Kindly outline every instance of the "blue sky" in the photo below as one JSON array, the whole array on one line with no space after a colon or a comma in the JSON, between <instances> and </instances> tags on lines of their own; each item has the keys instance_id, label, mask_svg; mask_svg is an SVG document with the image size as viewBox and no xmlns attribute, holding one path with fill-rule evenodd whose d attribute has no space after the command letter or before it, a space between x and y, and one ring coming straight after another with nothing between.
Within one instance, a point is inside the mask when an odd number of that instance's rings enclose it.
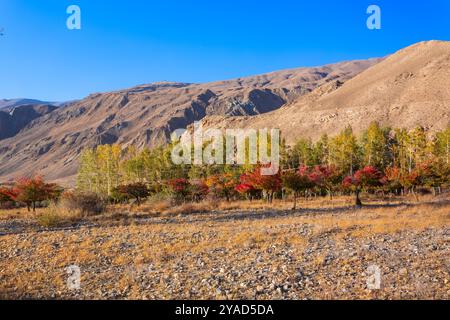
<instances>
[{"instance_id":1,"label":"blue sky","mask_svg":"<svg viewBox=\"0 0 450 320\"><path fill-rule=\"evenodd\" d=\"M190 0L179 1L125 0L0 0L0 28L5 28L5 35L0 38L0 98L13 98L22 97L59 101L81 98L93 92L108 91L158 81L202 82L227 79L296 67L319 65L346 60L383 56L416 42L431 39L450 40L450 0L411 1L407 0L351 0L331 1L279 0L275 1L253 0ZM371 31L366 26L366 8L372 4L380 5L382 12L382 30ZM81 7L82 29L71 31L66 28L66 8L73 4Z\"/></svg>"}]
</instances>

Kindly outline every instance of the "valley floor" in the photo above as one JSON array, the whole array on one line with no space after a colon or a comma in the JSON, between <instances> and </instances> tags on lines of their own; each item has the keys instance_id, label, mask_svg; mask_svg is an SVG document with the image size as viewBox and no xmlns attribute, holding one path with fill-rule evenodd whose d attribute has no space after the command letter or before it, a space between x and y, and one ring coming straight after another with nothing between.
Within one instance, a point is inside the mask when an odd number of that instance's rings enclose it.
<instances>
[{"instance_id":1,"label":"valley floor","mask_svg":"<svg viewBox=\"0 0 450 320\"><path fill-rule=\"evenodd\" d=\"M338 201L316 206L313 202L294 212L276 203L271 208L222 210L187 215L115 214L87 221L73 227L45 230L37 226L33 220L16 216L7 219L0 216L0 298L7 299L300 299L450 299L450 201L446 197L419 204L410 202L370 203L362 209L355 209ZM81 273L80 289L70 290L66 283L71 279L66 268L72 265L79 266ZM370 289L371 274L380 268L380 289Z\"/></svg>"}]
</instances>

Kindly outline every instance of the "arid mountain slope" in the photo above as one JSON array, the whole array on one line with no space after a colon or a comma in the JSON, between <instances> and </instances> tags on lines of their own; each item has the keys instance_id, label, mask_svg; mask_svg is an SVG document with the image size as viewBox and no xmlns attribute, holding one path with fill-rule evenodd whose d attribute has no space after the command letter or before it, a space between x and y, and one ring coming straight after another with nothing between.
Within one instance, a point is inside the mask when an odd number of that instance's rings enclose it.
<instances>
[{"instance_id":1,"label":"arid mountain slope","mask_svg":"<svg viewBox=\"0 0 450 320\"><path fill-rule=\"evenodd\" d=\"M371 66L379 62L379 58L370 60L346 62L322 67L288 70L257 76L204 84L166 83L157 83L109 93L95 94L36 119L18 134L0 142L0 181L9 180L21 175L36 173L44 175L49 179L59 181L72 180L76 172L78 157L83 148L108 143L134 144L139 147L156 145L167 142L172 131L186 127L195 121L200 120L209 115L237 116L261 114L275 110L324 84L338 80L345 81Z\"/></svg>"},{"instance_id":2,"label":"arid mountain slope","mask_svg":"<svg viewBox=\"0 0 450 320\"><path fill-rule=\"evenodd\" d=\"M443 129L450 124L450 42L430 41L415 44L392 55L343 84L339 82L329 83L273 112L254 117L235 117L231 118L211 117L204 119L205 127L226 128L280 128L290 144L301 136L316 138L325 133L335 134L346 126L351 125L357 133L363 130L373 121L377 121L384 125L398 127L411 128L421 125L432 131Z\"/></svg>"},{"instance_id":3,"label":"arid mountain slope","mask_svg":"<svg viewBox=\"0 0 450 320\"><path fill-rule=\"evenodd\" d=\"M40 117L50 113L54 111L57 107L50 105L21 105L16 107L8 107L4 109L0 109L0 140L15 136L18 133L34 120Z\"/></svg>"}]
</instances>

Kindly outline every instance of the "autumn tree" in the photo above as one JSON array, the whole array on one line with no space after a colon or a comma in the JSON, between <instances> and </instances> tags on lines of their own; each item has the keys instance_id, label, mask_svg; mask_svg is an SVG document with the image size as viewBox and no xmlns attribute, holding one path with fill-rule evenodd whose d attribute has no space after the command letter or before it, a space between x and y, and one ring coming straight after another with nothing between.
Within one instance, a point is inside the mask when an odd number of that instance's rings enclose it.
<instances>
[{"instance_id":1,"label":"autumn tree","mask_svg":"<svg viewBox=\"0 0 450 320\"><path fill-rule=\"evenodd\" d=\"M423 162L427 159L428 143L427 135L425 129L422 127L417 127L409 133L409 139L408 149L409 163L409 171L411 172L415 166Z\"/></svg>"},{"instance_id":2,"label":"autumn tree","mask_svg":"<svg viewBox=\"0 0 450 320\"><path fill-rule=\"evenodd\" d=\"M282 176L282 183L285 188L293 192L294 199L294 203L293 210L296 210L297 206L297 199L300 195L300 193L305 191L313 187L313 183L307 174L304 173L304 171L295 171L297 172L287 171ZM302 167L305 168L307 167Z\"/></svg>"},{"instance_id":3,"label":"autumn tree","mask_svg":"<svg viewBox=\"0 0 450 320\"><path fill-rule=\"evenodd\" d=\"M208 177L205 181L211 192L216 198L225 198L229 202L231 198L235 193L235 188L238 184L238 179L231 173L225 173L223 174L219 174Z\"/></svg>"},{"instance_id":4,"label":"autumn tree","mask_svg":"<svg viewBox=\"0 0 450 320\"><path fill-rule=\"evenodd\" d=\"M173 179L166 181L167 190L176 202L185 202L190 194L190 185L189 180L188 180L184 178L176 178L178 179Z\"/></svg>"},{"instance_id":5,"label":"autumn tree","mask_svg":"<svg viewBox=\"0 0 450 320\"><path fill-rule=\"evenodd\" d=\"M7 202L12 202L16 196L16 195L12 189L4 187L0 187L0 205L2 205Z\"/></svg>"},{"instance_id":6,"label":"autumn tree","mask_svg":"<svg viewBox=\"0 0 450 320\"><path fill-rule=\"evenodd\" d=\"M348 127L344 130L337 136L332 139L330 145L330 162L342 171L343 174L353 175L355 171L359 168L361 161L361 149L351 127Z\"/></svg>"},{"instance_id":7,"label":"autumn tree","mask_svg":"<svg viewBox=\"0 0 450 320\"><path fill-rule=\"evenodd\" d=\"M97 147L98 168L102 176L102 180L101 189L105 195L110 196L114 188L120 184L119 166L120 162L121 152L121 146L116 144L117 145L101 145Z\"/></svg>"},{"instance_id":8,"label":"autumn tree","mask_svg":"<svg viewBox=\"0 0 450 320\"><path fill-rule=\"evenodd\" d=\"M57 198L60 190L56 184L45 183L42 177L38 177L28 178L22 178L16 181L14 188L14 200L26 204L29 211L31 207L34 213L36 210L36 203L42 201L51 200Z\"/></svg>"},{"instance_id":9,"label":"autumn tree","mask_svg":"<svg viewBox=\"0 0 450 320\"><path fill-rule=\"evenodd\" d=\"M389 148L388 140L389 142L389 129L385 129L381 128L377 122L372 122L368 129L364 134L362 139L364 156L364 164L369 166L373 166L379 168L384 168L388 166L391 160L389 151L388 146Z\"/></svg>"},{"instance_id":10,"label":"autumn tree","mask_svg":"<svg viewBox=\"0 0 450 320\"><path fill-rule=\"evenodd\" d=\"M280 171L276 174L272 175L263 175L262 170L263 166L257 166L252 172L244 176L245 179L245 183L250 185L256 190L262 190L265 194L268 202L272 204L275 193L280 191L282 187L282 183Z\"/></svg>"},{"instance_id":11,"label":"autumn tree","mask_svg":"<svg viewBox=\"0 0 450 320\"><path fill-rule=\"evenodd\" d=\"M445 130L441 132L438 132L435 137L432 144L432 151L434 155L448 165L450 165L450 127Z\"/></svg>"},{"instance_id":12,"label":"autumn tree","mask_svg":"<svg viewBox=\"0 0 450 320\"><path fill-rule=\"evenodd\" d=\"M253 185L250 174L242 174L240 178L240 182L236 185L235 190L238 193L244 196L249 200L251 201L256 198L260 197L262 190L260 189L256 189Z\"/></svg>"},{"instance_id":13,"label":"autumn tree","mask_svg":"<svg viewBox=\"0 0 450 320\"><path fill-rule=\"evenodd\" d=\"M209 193L209 188L208 186L203 179L196 179L191 181L190 182L190 188L189 192L194 202L199 202L207 197Z\"/></svg>"},{"instance_id":14,"label":"autumn tree","mask_svg":"<svg viewBox=\"0 0 450 320\"><path fill-rule=\"evenodd\" d=\"M333 198L333 192L342 180L342 176L341 174L334 165L327 166L325 165L316 165L311 171L309 175L309 179L318 187L326 191L332 201Z\"/></svg>"},{"instance_id":15,"label":"autumn tree","mask_svg":"<svg viewBox=\"0 0 450 320\"><path fill-rule=\"evenodd\" d=\"M112 193L117 196L121 199L125 199L127 200L131 199L135 199L137 205L140 206L143 199L145 199L150 196L150 191L146 184L142 183L132 183L134 184L121 185L117 187L114 188Z\"/></svg>"},{"instance_id":16,"label":"autumn tree","mask_svg":"<svg viewBox=\"0 0 450 320\"><path fill-rule=\"evenodd\" d=\"M403 177L405 174L399 167L395 166L396 167L389 167L385 169L386 182L386 186L389 192L392 192L398 194L402 193L403 195L404 190L403 181Z\"/></svg>"},{"instance_id":17,"label":"autumn tree","mask_svg":"<svg viewBox=\"0 0 450 320\"><path fill-rule=\"evenodd\" d=\"M97 155L96 150L91 148L87 148L80 153L79 164L77 179L77 189L90 192L100 193L100 188L102 181L99 170L98 166Z\"/></svg>"},{"instance_id":18,"label":"autumn tree","mask_svg":"<svg viewBox=\"0 0 450 320\"><path fill-rule=\"evenodd\" d=\"M355 206L362 206L360 195L363 190L367 190L371 188L378 187L384 185L385 183L384 175L376 168L371 166L366 167L357 171L354 175L346 177L343 181L343 187L347 189L352 190L355 194Z\"/></svg>"}]
</instances>

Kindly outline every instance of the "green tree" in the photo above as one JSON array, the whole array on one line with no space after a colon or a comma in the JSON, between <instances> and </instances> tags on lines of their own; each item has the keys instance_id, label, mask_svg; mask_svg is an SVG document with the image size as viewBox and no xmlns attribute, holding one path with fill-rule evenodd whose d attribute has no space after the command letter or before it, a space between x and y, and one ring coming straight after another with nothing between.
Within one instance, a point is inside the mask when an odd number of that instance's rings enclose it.
<instances>
[{"instance_id":1,"label":"green tree","mask_svg":"<svg viewBox=\"0 0 450 320\"><path fill-rule=\"evenodd\" d=\"M432 147L432 151L435 156L441 159L448 165L450 165L450 127L447 128L447 129L437 133L433 141Z\"/></svg>"},{"instance_id":2,"label":"green tree","mask_svg":"<svg viewBox=\"0 0 450 320\"><path fill-rule=\"evenodd\" d=\"M361 149L358 144L356 136L354 135L351 127L348 127L338 135L331 140L330 147L330 156L331 164L334 164L343 174L347 174L352 175L360 167L362 152L361 154Z\"/></svg>"},{"instance_id":3,"label":"green tree","mask_svg":"<svg viewBox=\"0 0 450 320\"><path fill-rule=\"evenodd\" d=\"M389 134L388 130L383 130L377 122L373 122L363 136L364 162L365 165L372 166L384 169L388 165L390 160L388 146Z\"/></svg>"},{"instance_id":4,"label":"green tree","mask_svg":"<svg viewBox=\"0 0 450 320\"><path fill-rule=\"evenodd\" d=\"M79 160L79 166L77 178L77 188L80 190L98 193L100 192L101 179L97 159L97 154L95 149L88 148L82 151Z\"/></svg>"}]
</instances>

